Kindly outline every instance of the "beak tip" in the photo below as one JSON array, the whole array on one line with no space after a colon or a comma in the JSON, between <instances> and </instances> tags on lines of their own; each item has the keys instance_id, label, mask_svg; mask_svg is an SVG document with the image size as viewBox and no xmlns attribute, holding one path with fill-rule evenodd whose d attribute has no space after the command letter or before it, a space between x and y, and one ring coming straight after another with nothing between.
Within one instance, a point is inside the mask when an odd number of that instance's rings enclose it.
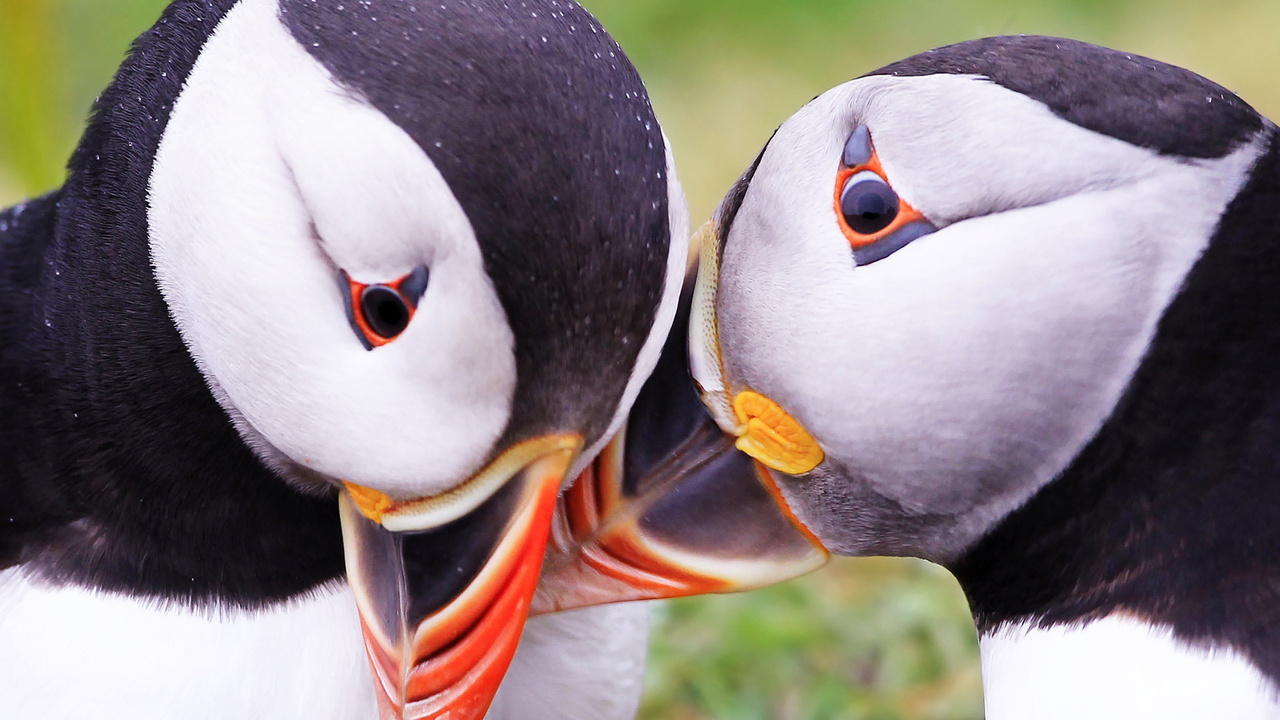
<instances>
[{"instance_id":1,"label":"beak tip","mask_svg":"<svg viewBox=\"0 0 1280 720\"><path fill-rule=\"evenodd\" d=\"M376 496L350 485L341 503L348 576L361 618L368 657L378 690L380 717L389 720L480 720L485 715L517 648L538 582L560 486L582 443L579 437L571 448L557 435L535 452L524 446L517 463L500 456L510 470L499 489L462 516L426 530L400 526L395 512L369 512L365 505L376 509ZM472 568L470 577L452 578L442 587L436 576L451 576L454 563ZM433 514L452 518L447 507Z\"/></svg>"}]
</instances>

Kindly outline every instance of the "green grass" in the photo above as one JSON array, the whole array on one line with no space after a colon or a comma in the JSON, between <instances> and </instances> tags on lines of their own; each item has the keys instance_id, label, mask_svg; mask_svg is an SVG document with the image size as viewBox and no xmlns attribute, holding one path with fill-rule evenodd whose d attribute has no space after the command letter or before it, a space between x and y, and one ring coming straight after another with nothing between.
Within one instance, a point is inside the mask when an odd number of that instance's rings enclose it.
<instances>
[{"instance_id":1,"label":"green grass","mask_svg":"<svg viewBox=\"0 0 1280 720\"><path fill-rule=\"evenodd\" d=\"M991 34L1036 33L1063 35L1141 53L1193 69L1240 93L1263 113L1280 119L1280 41L1280 3L1275 0L902 0L584 0L618 38L646 78L665 129L671 138L696 221L710 215L720 196L747 165L774 128L801 105L829 87L887 63L937 45ZM641 716L647 720L967 719L981 717L981 696L975 637L960 590L945 572L916 560L840 560L810 577L751 594L681 600L660 606L654 630L650 678ZM123 56L129 41L158 15L163 0L0 0L0 205L55 187L91 103Z\"/></svg>"},{"instance_id":2,"label":"green grass","mask_svg":"<svg viewBox=\"0 0 1280 720\"><path fill-rule=\"evenodd\" d=\"M646 698L640 716L646 720L678 720L700 718L755 720L919 719L956 720L982 717L982 707L976 637L958 587L945 571L921 561L877 558L836 560L825 570L789 583L748 594L687 599L667 603L657 610Z\"/></svg>"}]
</instances>

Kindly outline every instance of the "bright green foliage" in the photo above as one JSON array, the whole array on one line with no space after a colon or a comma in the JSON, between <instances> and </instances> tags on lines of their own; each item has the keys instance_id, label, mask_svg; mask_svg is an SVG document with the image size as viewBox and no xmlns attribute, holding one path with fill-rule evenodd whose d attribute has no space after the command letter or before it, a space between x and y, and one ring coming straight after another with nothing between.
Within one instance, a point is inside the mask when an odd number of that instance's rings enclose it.
<instances>
[{"instance_id":1,"label":"bright green foliage","mask_svg":"<svg viewBox=\"0 0 1280 720\"><path fill-rule=\"evenodd\" d=\"M750 162L774 128L806 101L839 82L936 45L994 34L1031 33L1062 35L1144 54L1193 69L1240 93L1263 113L1280 119L1280 3L1275 0L912 0L583 0L620 41L646 78L665 129L671 137L697 225L711 213L720 196ZM644 720L726 720L965 719L981 717L981 689L974 633L961 592L945 572L915 560L842 560L807 578L756 593L681 600L658 607ZM0 206L57 185L92 102L126 52L130 40L157 17L166 0L0 0Z\"/></svg>"}]
</instances>

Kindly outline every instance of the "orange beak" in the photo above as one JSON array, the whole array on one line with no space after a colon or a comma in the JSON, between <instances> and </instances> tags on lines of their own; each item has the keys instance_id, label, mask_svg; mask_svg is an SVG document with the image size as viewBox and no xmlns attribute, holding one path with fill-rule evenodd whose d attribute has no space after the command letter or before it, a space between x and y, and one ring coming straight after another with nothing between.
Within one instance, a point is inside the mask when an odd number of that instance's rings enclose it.
<instances>
[{"instance_id":1,"label":"orange beak","mask_svg":"<svg viewBox=\"0 0 1280 720\"><path fill-rule=\"evenodd\" d=\"M607 603L741 591L777 583L815 570L830 558L826 550L789 512L767 468L733 448L733 442L710 423L694 434L671 460L639 480L626 476L625 443L616 439L559 501L546 566L531 612L535 615Z\"/></svg>"},{"instance_id":2,"label":"orange beak","mask_svg":"<svg viewBox=\"0 0 1280 720\"><path fill-rule=\"evenodd\" d=\"M513 657L527 616L607 603L749 589L778 582L818 568L829 554L791 513L766 467L734 447L735 439L721 431L703 404L687 370L688 293L655 373L642 390L625 427L566 493L559 495L566 473L584 444L578 435L546 436L512 447L481 473L446 496L401 504L366 488L349 486L341 502L349 581L355 593L383 720L478 720L484 716ZM744 423L768 426L750 449L792 450L796 432L770 418L777 414L766 402L743 404Z\"/></svg>"},{"instance_id":3,"label":"orange beak","mask_svg":"<svg viewBox=\"0 0 1280 720\"><path fill-rule=\"evenodd\" d=\"M368 657L374 673L380 716L383 720L477 720L484 716L515 653L539 577L559 488L582 443L578 436L551 436L515 446L451 496L399 505L372 491L351 485L341 499L341 511L349 581L357 600Z\"/></svg>"}]
</instances>

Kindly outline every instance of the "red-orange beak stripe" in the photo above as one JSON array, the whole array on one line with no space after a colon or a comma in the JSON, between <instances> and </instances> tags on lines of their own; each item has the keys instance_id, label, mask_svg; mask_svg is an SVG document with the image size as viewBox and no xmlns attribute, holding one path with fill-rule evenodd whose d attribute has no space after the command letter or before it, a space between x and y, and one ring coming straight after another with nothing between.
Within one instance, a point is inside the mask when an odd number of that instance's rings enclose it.
<instances>
[{"instance_id":1,"label":"red-orange beak stripe","mask_svg":"<svg viewBox=\"0 0 1280 720\"><path fill-rule=\"evenodd\" d=\"M410 672L406 695L409 702L426 699L462 679L485 658L492 655L509 662L514 653L540 571L559 485L549 483L543 490L533 513L532 521L523 530L519 552L499 586L500 594L479 619L448 647L438 651L439 641L426 642L416 645L414 655L416 667ZM504 670L507 662L500 665Z\"/></svg>"},{"instance_id":2,"label":"red-orange beak stripe","mask_svg":"<svg viewBox=\"0 0 1280 720\"><path fill-rule=\"evenodd\" d=\"M517 649L540 576L558 496L565 473L577 452L576 447L555 449L526 464L509 482L507 499L495 506L493 518L503 517L504 526L474 579L425 618L408 616L417 587L408 580L411 572L419 584L432 582L411 559L432 556L407 554L413 532L392 533L363 514L349 495L342 503L344 538L349 544L348 566L357 595L367 655L375 678L380 717L384 720L479 720L488 708ZM414 552L431 551L434 539L418 537ZM473 527L464 525L451 532L470 533ZM401 607L395 611L387 605L398 600Z\"/></svg>"}]
</instances>

